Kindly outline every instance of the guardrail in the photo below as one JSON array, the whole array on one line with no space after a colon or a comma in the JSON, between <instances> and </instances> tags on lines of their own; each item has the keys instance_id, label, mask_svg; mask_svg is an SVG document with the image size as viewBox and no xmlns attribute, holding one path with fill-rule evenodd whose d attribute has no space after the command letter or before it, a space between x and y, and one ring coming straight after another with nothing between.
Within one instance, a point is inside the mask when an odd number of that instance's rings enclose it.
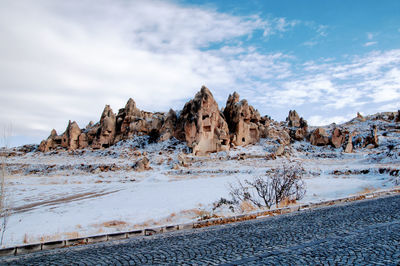
<instances>
[{"instance_id":1,"label":"guardrail","mask_svg":"<svg viewBox=\"0 0 400 266\"><path fill-rule=\"evenodd\" d=\"M201 221L197 221L190 223L164 226L139 230L123 232L117 232L106 234L90 236L86 237L38 243L23 245L1 249L0 250L0 256L10 256L30 253L38 251L74 246L107 241L126 239L139 236L146 236L180 230L195 229L210 226L230 223L267 217L283 214L312 209L329 206L342 203L374 198L400 193L400 188L393 188L393 189L374 192L341 198L322 202L312 203L280 208L270 210L260 211L228 217L210 219Z\"/></svg>"}]
</instances>

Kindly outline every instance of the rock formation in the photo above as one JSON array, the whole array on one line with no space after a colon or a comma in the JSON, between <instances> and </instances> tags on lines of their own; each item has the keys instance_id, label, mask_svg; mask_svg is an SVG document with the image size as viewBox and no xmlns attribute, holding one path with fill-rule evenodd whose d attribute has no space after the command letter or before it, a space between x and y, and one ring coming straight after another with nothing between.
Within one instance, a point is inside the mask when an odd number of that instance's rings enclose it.
<instances>
[{"instance_id":1,"label":"rock formation","mask_svg":"<svg viewBox=\"0 0 400 266\"><path fill-rule=\"evenodd\" d=\"M289 127L300 127L300 118L298 114L295 110L290 110L289 113L288 117L286 119L287 122Z\"/></svg>"},{"instance_id":2,"label":"rock formation","mask_svg":"<svg viewBox=\"0 0 400 266\"><path fill-rule=\"evenodd\" d=\"M149 170L151 169L150 164L150 162L148 158L146 157L144 157L140 159L133 165L134 170L138 172L143 172L141 171Z\"/></svg>"},{"instance_id":3,"label":"rock formation","mask_svg":"<svg viewBox=\"0 0 400 266\"><path fill-rule=\"evenodd\" d=\"M379 145L379 140L377 130L378 130L376 126L375 125L371 128L370 135L365 138L364 146L373 145L374 147L378 147Z\"/></svg>"},{"instance_id":4,"label":"rock formation","mask_svg":"<svg viewBox=\"0 0 400 266\"><path fill-rule=\"evenodd\" d=\"M235 92L231 95L229 95L224 111L224 115L228 126L230 135L231 143L237 146L240 146L255 143L259 141L260 135L258 123L261 118L259 112L249 105L248 104L247 100L243 100L239 101L240 95Z\"/></svg>"},{"instance_id":5,"label":"rock formation","mask_svg":"<svg viewBox=\"0 0 400 266\"><path fill-rule=\"evenodd\" d=\"M266 137L277 141L279 143L283 145L289 145L291 141L291 139L287 131L283 128L282 128L275 126L270 126L269 128L268 126Z\"/></svg>"},{"instance_id":6,"label":"rock formation","mask_svg":"<svg viewBox=\"0 0 400 266\"><path fill-rule=\"evenodd\" d=\"M336 147L334 148L338 148L340 147L344 144L345 140L345 136L342 131L338 128L336 128L332 131L331 142L332 146Z\"/></svg>"},{"instance_id":7,"label":"rock formation","mask_svg":"<svg viewBox=\"0 0 400 266\"><path fill-rule=\"evenodd\" d=\"M213 152L228 150L230 146L229 131L227 124L219 110L218 105L214 99L209 89L203 86L199 92L195 95L195 98L186 103L178 119L175 135L178 140L186 141L188 147L192 148L195 155L204 155Z\"/></svg>"},{"instance_id":8,"label":"rock formation","mask_svg":"<svg viewBox=\"0 0 400 266\"><path fill-rule=\"evenodd\" d=\"M355 132L351 132L353 133L349 134L348 141L344 152L347 153L352 153L353 151L353 146L352 141L353 137L357 134Z\"/></svg>"},{"instance_id":9,"label":"rock formation","mask_svg":"<svg viewBox=\"0 0 400 266\"><path fill-rule=\"evenodd\" d=\"M367 120L358 112L357 111L357 115L356 119L360 121L361 122L363 122Z\"/></svg>"},{"instance_id":10,"label":"rock formation","mask_svg":"<svg viewBox=\"0 0 400 266\"><path fill-rule=\"evenodd\" d=\"M301 117L299 117L298 113L294 110L290 110L289 113L288 117L286 119L287 124L290 129L289 134L290 132L290 137L294 140L301 141L305 139L307 137L308 133L308 128L307 121L305 120Z\"/></svg>"},{"instance_id":11,"label":"rock formation","mask_svg":"<svg viewBox=\"0 0 400 266\"><path fill-rule=\"evenodd\" d=\"M169 139L174 136L175 128L177 121L177 116L175 111L171 109L170 110L166 115L164 122L160 129L159 134L159 141L164 141Z\"/></svg>"},{"instance_id":12,"label":"rock formation","mask_svg":"<svg viewBox=\"0 0 400 266\"><path fill-rule=\"evenodd\" d=\"M47 152L55 148L59 145L61 145L61 137L58 137L57 133L55 129L54 128L51 132L50 136L45 140L43 140L40 144L38 148L39 151L43 152Z\"/></svg>"},{"instance_id":13,"label":"rock formation","mask_svg":"<svg viewBox=\"0 0 400 266\"><path fill-rule=\"evenodd\" d=\"M93 141L92 146L94 148L106 148L114 144L115 135L116 129L116 117L109 105L106 105L101 116L100 120L100 124L98 128L97 127L96 137Z\"/></svg>"},{"instance_id":14,"label":"rock formation","mask_svg":"<svg viewBox=\"0 0 400 266\"><path fill-rule=\"evenodd\" d=\"M268 138L284 147L295 141L309 140L312 145L322 146L330 144L338 149L344 145L347 134L336 128L332 131L332 136L328 137L323 128L317 128L309 135L307 122L294 110L290 110L285 122L276 122L268 116L261 117L257 110L248 104L247 100L240 100L239 94L235 92L228 97L225 108L220 111L218 105L209 89L203 86L193 99L186 103L182 111L177 113L172 109L167 113L152 113L138 109L134 100L130 98L124 107L116 115L108 104L105 107L98 123L91 122L84 128L80 129L76 122L69 122L65 132L59 136L54 129L48 138L40 143L38 150L44 152L59 148L71 150L88 148L93 149L101 149L106 148L122 140L129 139L136 135L148 136L148 142L164 141L173 138L185 142L195 155L204 155L212 152L227 151L231 146L241 146L256 143L261 138ZM374 127L370 134L360 135L354 142L357 147L378 147L377 127ZM353 150L352 142L353 135L347 145L346 150ZM400 119L400 110L392 116L396 121ZM363 120L362 116L358 114L358 120Z\"/></svg>"},{"instance_id":15,"label":"rock formation","mask_svg":"<svg viewBox=\"0 0 400 266\"><path fill-rule=\"evenodd\" d=\"M79 137L81 134L81 130L75 121L71 122L70 120L64 133L60 136L58 136L56 131L53 129L49 137L41 142L38 149L43 152L47 152L57 147L61 147L66 148L70 150L73 150L79 148Z\"/></svg>"},{"instance_id":16,"label":"rock formation","mask_svg":"<svg viewBox=\"0 0 400 266\"><path fill-rule=\"evenodd\" d=\"M310 138L310 142L312 145L319 146L324 146L328 144L329 142L329 137L328 137L326 132L325 129L321 128L316 128L312 133Z\"/></svg>"}]
</instances>

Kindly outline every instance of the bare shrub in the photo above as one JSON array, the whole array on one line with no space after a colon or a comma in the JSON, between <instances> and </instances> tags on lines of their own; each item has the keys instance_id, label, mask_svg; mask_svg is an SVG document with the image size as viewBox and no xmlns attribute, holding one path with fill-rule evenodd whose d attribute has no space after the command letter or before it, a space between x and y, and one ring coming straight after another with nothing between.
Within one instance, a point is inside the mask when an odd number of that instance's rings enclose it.
<instances>
[{"instance_id":1,"label":"bare shrub","mask_svg":"<svg viewBox=\"0 0 400 266\"><path fill-rule=\"evenodd\" d=\"M250 180L244 180L244 183L238 180L236 185L230 184L230 194L234 203L238 205L244 202L249 202L258 207L266 206L269 210L274 205L278 207L280 202L284 200L291 202L302 199L306 193L306 189L303 177L304 169L299 162L288 161L283 163L281 167L273 169L264 176L257 176Z\"/></svg>"},{"instance_id":2,"label":"bare shrub","mask_svg":"<svg viewBox=\"0 0 400 266\"><path fill-rule=\"evenodd\" d=\"M1 136L0 155L1 157L0 168L0 216L1 220L0 229L1 233L0 238L0 246L4 245L3 244L4 236L6 230L9 214L8 202L6 186L6 160L8 152L9 140L12 130L11 124L7 127L3 127L3 131Z\"/></svg>"}]
</instances>

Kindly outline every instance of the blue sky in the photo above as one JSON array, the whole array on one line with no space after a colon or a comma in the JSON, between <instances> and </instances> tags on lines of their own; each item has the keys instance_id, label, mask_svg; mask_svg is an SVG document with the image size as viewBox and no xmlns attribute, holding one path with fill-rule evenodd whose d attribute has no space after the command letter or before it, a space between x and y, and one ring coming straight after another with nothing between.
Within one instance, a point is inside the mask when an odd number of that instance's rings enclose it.
<instances>
[{"instance_id":1,"label":"blue sky","mask_svg":"<svg viewBox=\"0 0 400 266\"><path fill-rule=\"evenodd\" d=\"M0 11L0 59L0 127L12 127L11 145L35 142L47 137L53 127L61 134L69 120L76 120L82 128L91 120L98 121L105 104L110 104L116 113L130 97L134 98L139 108L150 111L166 111L170 108L181 109L203 84L210 88L222 108L230 92L236 91L264 115L269 115L278 120L284 120L290 109L295 109L313 125L319 125L350 120L358 111L364 114L400 109L400 1L173 1L135 1L119 0L53 1L49 0L19 1L5 0Z\"/></svg>"}]
</instances>

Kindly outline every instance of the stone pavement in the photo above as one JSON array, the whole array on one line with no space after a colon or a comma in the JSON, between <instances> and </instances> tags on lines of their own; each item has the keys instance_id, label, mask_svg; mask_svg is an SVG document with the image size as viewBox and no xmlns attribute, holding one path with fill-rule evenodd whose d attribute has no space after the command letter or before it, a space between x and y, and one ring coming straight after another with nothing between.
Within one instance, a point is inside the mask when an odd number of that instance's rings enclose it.
<instances>
[{"instance_id":1,"label":"stone pavement","mask_svg":"<svg viewBox=\"0 0 400 266\"><path fill-rule=\"evenodd\" d=\"M92 265L177 264L197 265L202 264L251 265L259 264L306 265L312 264L341 265L347 264L396 265L400 264L400 195L388 197L299 212L275 217L186 231L179 231L158 235L95 244L40 252L12 257L6 257L0 258L0 265Z\"/></svg>"}]
</instances>

